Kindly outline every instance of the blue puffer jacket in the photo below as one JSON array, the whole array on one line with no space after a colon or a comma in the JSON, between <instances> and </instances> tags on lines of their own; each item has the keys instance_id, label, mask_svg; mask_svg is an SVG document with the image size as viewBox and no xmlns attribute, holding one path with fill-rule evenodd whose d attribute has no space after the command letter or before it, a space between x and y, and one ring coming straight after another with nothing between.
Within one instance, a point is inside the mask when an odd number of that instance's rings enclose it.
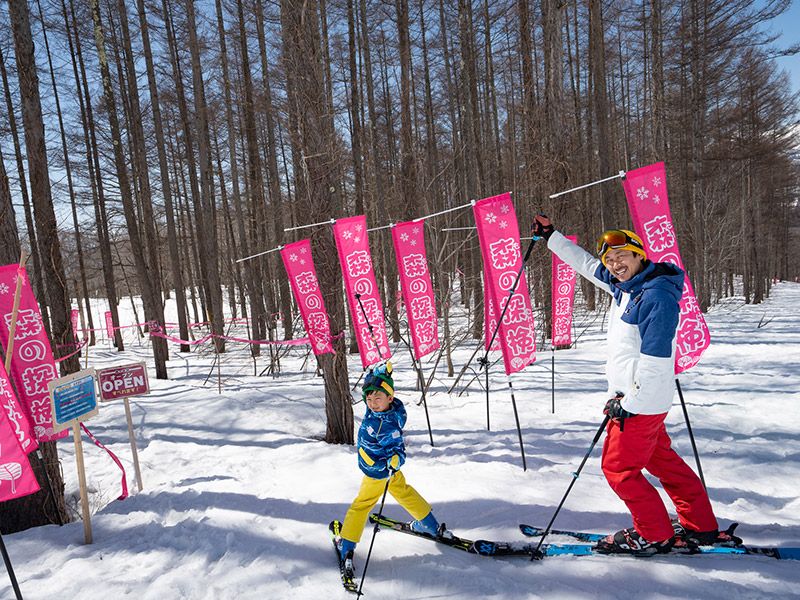
<instances>
[{"instance_id":1,"label":"blue puffer jacket","mask_svg":"<svg viewBox=\"0 0 800 600\"><path fill-rule=\"evenodd\" d=\"M387 461L397 454L400 461L398 469L405 463L405 449L402 434L402 429L407 419L406 411L402 402L395 398L386 412L374 412L367 406L366 413L359 429L358 438L358 455L359 467L364 474L375 479L386 479L389 475Z\"/></svg>"},{"instance_id":2,"label":"blue puffer jacket","mask_svg":"<svg viewBox=\"0 0 800 600\"><path fill-rule=\"evenodd\" d=\"M625 394L621 404L624 409L637 414L661 414L669 411L675 390L674 369L677 329L680 316L679 302L682 296L685 274L679 267L670 263L655 263L647 261L643 270L626 283L618 281L598 258L591 255L555 231L548 241L548 247L595 285L614 296L609 312L608 345L606 368L609 396L620 390Z\"/></svg>"}]
</instances>

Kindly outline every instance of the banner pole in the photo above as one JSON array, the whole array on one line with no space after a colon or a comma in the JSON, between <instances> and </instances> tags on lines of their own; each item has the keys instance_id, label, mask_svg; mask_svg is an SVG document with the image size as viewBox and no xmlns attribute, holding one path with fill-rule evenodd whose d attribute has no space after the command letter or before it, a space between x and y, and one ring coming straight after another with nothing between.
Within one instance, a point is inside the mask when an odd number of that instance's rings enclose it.
<instances>
[{"instance_id":1,"label":"banner pole","mask_svg":"<svg viewBox=\"0 0 800 600\"><path fill-rule=\"evenodd\" d=\"M0 536L0 552L2 552L3 559L17 600L23 600L22 594L17 581L4 541L2 540L2 536Z\"/></svg>"},{"instance_id":2,"label":"banner pole","mask_svg":"<svg viewBox=\"0 0 800 600\"><path fill-rule=\"evenodd\" d=\"M130 406L128 397L124 397L124 402L127 422L133 458L138 489L141 493L143 486L135 438Z\"/></svg>"},{"instance_id":3,"label":"banner pole","mask_svg":"<svg viewBox=\"0 0 800 600\"><path fill-rule=\"evenodd\" d=\"M523 441L516 403L514 390L510 374L508 377L508 385L511 393L512 405L517 429L520 447L523 468L523 472L527 470L526 460Z\"/></svg>"},{"instance_id":4,"label":"banner pole","mask_svg":"<svg viewBox=\"0 0 800 600\"><path fill-rule=\"evenodd\" d=\"M80 427L78 423L73 424L73 436L75 448L75 453L79 478L80 494L81 500L85 539L85 544L93 544L93 539L91 525L91 519L90 510L88 504L88 493L86 483L84 461L81 438Z\"/></svg>"},{"instance_id":5,"label":"banner pole","mask_svg":"<svg viewBox=\"0 0 800 600\"><path fill-rule=\"evenodd\" d=\"M417 364L417 373L422 395L422 402L424 407L431 446L434 447L434 443L426 398L426 389L425 382L422 370L422 363L420 359L414 359Z\"/></svg>"},{"instance_id":6,"label":"banner pole","mask_svg":"<svg viewBox=\"0 0 800 600\"><path fill-rule=\"evenodd\" d=\"M571 192L577 191L602 183L615 179L625 177L626 174L625 171L619 171L619 173L615 175L593 182L574 188L557 193L549 196L552 199Z\"/></svg>"},{"instance_id":7,"label":"banner pole","mask_svg":"<svg viewBox=\"0 0 800 600\"><path fill-rule=\"evenodd\" d=\"M554 414L555 412L555 345L551 344L552 351L551 358L551 413Z\"/></svg>"},{"instance_id":8,"label":"banner pole","mask_svg":"<svg viewBox=\"0 0 800 600\"><path fill-rule=\"evenodd\" d=\"M21 274L25 259L25 251L21 250L20 259L17 276L16 286L9 330L9 338L7 346L5 350L6 354L5 365L6 372L9 372L15 334L16 324L21 292L21 287L22 283Z\"/></svg>"}]
</instances>

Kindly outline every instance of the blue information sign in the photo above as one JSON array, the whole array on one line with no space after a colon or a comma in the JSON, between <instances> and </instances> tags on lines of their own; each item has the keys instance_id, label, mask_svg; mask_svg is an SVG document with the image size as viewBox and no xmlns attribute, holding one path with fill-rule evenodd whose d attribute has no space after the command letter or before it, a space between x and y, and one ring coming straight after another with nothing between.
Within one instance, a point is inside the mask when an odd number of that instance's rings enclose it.
<instances>
[{"instance_id":1,"label":"blue information sign","mask_svg":"<svg viewBox=\"0 0 800 600\"><path fill-rule=\"evenodd\" d=\"M98 413L98 406L95 383L95 369L88 369L56 380L51 381L49 385L52 403L54 420L54 429L62 430L70 426L86 420Z\"/></svg>"}]
</instances>

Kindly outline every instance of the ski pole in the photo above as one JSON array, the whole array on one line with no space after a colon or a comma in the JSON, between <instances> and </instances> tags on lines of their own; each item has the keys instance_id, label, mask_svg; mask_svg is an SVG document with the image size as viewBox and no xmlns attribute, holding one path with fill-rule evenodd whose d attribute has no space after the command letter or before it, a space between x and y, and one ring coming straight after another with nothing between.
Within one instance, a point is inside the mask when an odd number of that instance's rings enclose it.
<instances>
[{"instance_id":1,"label":"ski pole","mask_svg":"<svg viewBox=\"0 0 800 600\"><path fill-rule=\"evenodd\" d=\"M373 330L373 327L368 317L362 302L361 301L361 293L355 293L355 297L360 307L366 323L367 327L377 351L380 358L383 359L382 354Z\"/></svg>"},{"instance_id":2,"label":"ski pole","mask_svg":"<svg viewBox=\"0 0 800 600\"><path fill-rule=\"evenodd\" d=\"M695 441L690 423L687 409L679 380L676 377L675 381L687 427L687 429L690 439L697 466L698 470L698 474L700 478L704 488L707 492L707 489Z\"/></svg>"},{"instance_id":3,"label":"ski pole","mask_svg":"<svg viewBox=\"0 0 800 600\"><path fill-rule=\"evenodd\" d=\"M537 552L532 559L533 560L538 556L538 552L542 545L564 503L587 460L598 441L610 419L609 415L605 415L605 417L595 436L580 465L577 470L573 473L573 477L564 495L553 516L547 526L543 535L536 548Z\"/></svg>"},{"instance_id":4,"label":"ski pole","mask_svg":"<svg viewBox=\"0 0 800 600\"><path fill-rule=\"evenodd\" d=\"M378 513L378 518L375 523L373 533L363 571L360 584L357 593L357 597L362 596L362 590L368 567L376 535L380 528L379 523L381 518L388 489L391 479L395 472L391 467L389 470L389 477L387 480L381 501L380 507Z\"/></svg>"}]
</instances>

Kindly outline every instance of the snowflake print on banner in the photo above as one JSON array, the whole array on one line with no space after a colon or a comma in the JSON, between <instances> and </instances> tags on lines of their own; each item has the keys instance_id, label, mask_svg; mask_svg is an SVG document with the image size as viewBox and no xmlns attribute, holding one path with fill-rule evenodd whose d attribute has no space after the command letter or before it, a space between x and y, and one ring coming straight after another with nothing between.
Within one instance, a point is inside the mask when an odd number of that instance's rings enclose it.
<instances>
[{"instance_id":1,"label":"snowflake print on banner","mask_svg":"<svg viewBox=\"0 0 800 600\"><path fill-rule=\"evenodd\" d=\"M363 368L380 360L391 357L385 325L382 302L378 293L369 249L365 215L337 220L333 227L334 237L343 275L350 314L356 329L355 333ZM368 315L366 322L362 309L362 304ZM373 333L368 330L371 324Z\"/></svg>"},{"instance_id":2,"label":"snowflake print on banner","mask_svg":"<svg viewBox=\"0 0 800 600\"><path fill-rule=\"evenodd\" d=\"M486 315L487 326L486 343L488 343L497 326L498 332L496 338L503 353L505 372L509 375L522 369L535 360L535 334L526 274L521 270L522 264L518 223L510 195L506 193L501 195L473 202L473 211L478 231L484 268L484 280ZM511 294L511 288L519 273L518 285ZM498 327L495 323L505 308L505 313ZM503 215L501 219L496 218L498 214Z\"/></svg>"},{"instance_id":3,"label":"snowflake print on banner","mask_svg":"<svg viewBox=\"0 0 800 600\"><path fill-rule=\"evenodd\" d=\"M402 296L407 308L407 315L415 357L420 358L439 348L437 317L433 290L427 260L424 239L424 221L413 221L394 225L391 230L400 279Z\"/></svg>"},{"instance_id":4,"label":"snowflake print on banner","mask_svg":"<svg viewBox=\"0 0 800 600\"><path fill-rule=\"evenodd\" d=\"M293 294L298 305L305 328L315 355L333 352L330 327L310 248L310 240L306 239L295 243L284 246L280 253L285 267ZM308 257L296 261L297 253Z\"/></svg>"},{"instance_id":5,"label":"snowflake print on banner","mask_svg":"<svg viewBox=\"0 0 800 600\"><path fill-rule=\"evenodd\" d=\"M648 259L657 262L670 262L679 266L682 265L669 207L664 162L647 166L627 173L623 184L637 233L643 240ZM690 282L687 275L684 284L684 293L680 301L681 309L681 316L678 328L675 367L676 375L694 366L710 343L710 335ZM639 192L650 184L659 191L653 202L645 202L647 195L643 198Z\"/></svg>"},{"instance_id":6,"label":"snowflake print on banner","mask_svg":"<svg viewBox=\"0 0 800 600\"><path fill-rule=\"evenodd\" d=\"M8 293L10 288L4 283L0 283L0 295Z\"/></svg>"}]
</instances>

